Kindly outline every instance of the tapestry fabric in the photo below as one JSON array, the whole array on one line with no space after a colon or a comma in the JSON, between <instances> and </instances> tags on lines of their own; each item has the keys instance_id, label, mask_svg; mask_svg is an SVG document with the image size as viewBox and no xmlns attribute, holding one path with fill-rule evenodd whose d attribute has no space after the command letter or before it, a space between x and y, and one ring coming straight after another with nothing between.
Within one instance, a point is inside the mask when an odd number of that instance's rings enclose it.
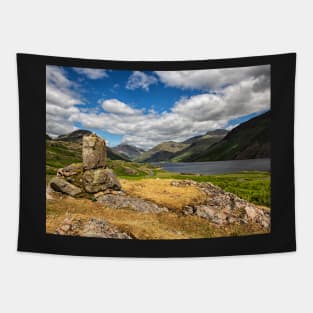
<instances>
[{"instance_id":1,"label":"tapestry fabric","mask_svg":"<svg viewBox=\"0 0 313 313\"><path fill-rule=\"evenodd\" d=\"M286 252L295 250L294 170L293 135L294 111L294 94L296 54L290 54L213 60L185 61L105 61L22 54L17 54L20 119L20 211L18 245L19 251L74 255L130 257L191 257Z\"/></svg>"}]
</instances>

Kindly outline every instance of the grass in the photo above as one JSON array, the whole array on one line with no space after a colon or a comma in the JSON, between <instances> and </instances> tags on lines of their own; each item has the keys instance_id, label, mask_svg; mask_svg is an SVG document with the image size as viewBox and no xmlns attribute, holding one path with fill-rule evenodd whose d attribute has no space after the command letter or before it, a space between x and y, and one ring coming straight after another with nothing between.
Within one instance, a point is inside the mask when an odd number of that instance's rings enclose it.
<instances>
[{"instance_id":1,"label":"grass","mask_svg":"<svg viewBox=\"0 0 313 313\"><path fill-rule=\"evenodd\" d=\"M190 179L199 182L210 182L218 186L226 191L231 192L244 199L257 205L261 205L265 206L270 207L271 203L271 176L269 172L250 171L246 172L233 173L229 174L209 175L185 175L161 171L157 173L157 177L163 178L182 179Z\"/></svg>"},{"instance_id":2,"label":"grass","mask_svg":"<svg viewBox=\"0 0 313 313\"><path fill-rule=\"evenodd\" d=\"M120 179L135 180L139 180L149 178L172 179L191 179L200 182L210 182L218 186L227 191L231 192L244 199L255 204L270 207L271 183L270 172L260 172L254 171L216 175L187 175L165 171L150 164L146 163L140 163L117 160L112 160L108 159L107 162L108 167L113 169L115 173ZM47 141L46 150L46 168L47 182L51 176L56 174L57 169L73 163L77 163L81 162L81 145L77 143L72 143L57 141Z\"/></svg>"},{"instance_id":3,"label":"grass","mask_svg":"<svg viewBox=\"0 0 313 313\"><path fill-rule=\"evenodd\" d=\"M204 196L200 190L187 185L182 192L182 187L171 186L170 180L189 179L199 182L210 182L255 204L270 207L270 172L246 172L218 175L198 175L182 174L165 171L147 163L139 163L116 160L108 160L107 164L119 178L123 187L128 193L157 203L173 210L158 214L140 212L131 210L113 209L106 207L99 203L86 199L76 199L58 195L55 199L46 201L46 233L54 233L68 214L80 219L96 218L103 219L115 225L123 231L138 239L174 239L205 238L247 235L265 233L259 225L251 223L247 224L218 226L205 219L195 216L184 216L179 211L183 206L200 202ZM81 163L81 145L76 143L68 143L53 141L47 141L46 156L46 175L47 181L61 168L73 163Z\"/></svg>"},{"instance_id":4,"label":"grass","mask_svg":"<svg viewBox=\"0 0 313 313\"><path fill-rule=\"evenodd\" d=\"M195 204L203 202L205 198L205 194L197 188L191 186L179 187L170 185L172 180L168 179L143 179L138 181L131 180L121 179L122 188L130 194L144 199L153 201L161 206L164 206L174 210L179 210L186 205Z\"/></svg>"},{"instance_id":5,"label":"grass","mask_svg":"<svg viewBox=\"0 0 313 313\"><path fill-rule=\"evenodd\" d=\"M78 163L82 161L81 154L81 145L77 143L66 143L58 141L50 142L52 141L46 141L46 175L55 175L58 169L64 167L73 163Z\"/></svg>"},{"instance_id":6,"label":"grass","mask_svg":"<svg viewBox=\"0 0 313 313\"><path fill-rule=\"evenodd\" d=\"M158 214L148 213L143 213L131 210L117 209L111 209L91 200L83 199L75 199L68 197L61 197L58 199L46 201L46 233L54 233L56 229L69 214L75 218L83 219L94 218L103 219L117 226L120 230L129 234L133 237L139 239L178 239L205 238L259 234L264 233L258 224L244 224L227 226L221 227L209 222L208 220L195 216L185 216L179 215L174 212L166 212Z\"/></svg>"}]
</instances>

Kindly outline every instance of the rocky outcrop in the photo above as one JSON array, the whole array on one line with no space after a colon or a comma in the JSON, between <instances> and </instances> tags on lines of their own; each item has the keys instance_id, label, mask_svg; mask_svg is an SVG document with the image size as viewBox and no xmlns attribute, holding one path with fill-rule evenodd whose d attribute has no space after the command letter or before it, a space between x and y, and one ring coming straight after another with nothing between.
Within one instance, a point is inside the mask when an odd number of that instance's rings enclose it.
<instances>
[{"instance_id":1,"label":"rocky outcrop","mask_svg":"<svg viewBox=\"0 0 313 313\"><path fill-rule=\"evenodd\" d=\"M270 212L264 208L260 208L244 200L229 192L227 192L220 188L208 182L200 183L190 180L181 180L177 181L172 181L172 186L193 186L198 188L206 194L206 200L198 205L184 207L182 212L186 215L195 215L210 220L216 224L223 225L239 223L247 223L252 222L260 224L263 228L268 229L270 228Z\"/></svg>"},{"instance_id":2,"label":"rocky outcrop","mask_svg":"<svg viewBox=\"0 0 313 313\"><path fill-rule=\"evenodd\" d=\"M101 168L105 168L106 164L106 150L105 141L101 138L94 134L92 134L87 136L83 136L83 146L82 151L83 165L83 169L86 170Z\"/></svg>"},{"instance_id":3,"label":"rocky outcrop","mask_svg":"<svg viewBox=\"0 0 313 313\"><path fill-rule=\"evenodd\" d=\"M87 219L82 219L69 216L68 215L58 227L54 233L61 235L66 235L88 237L106 238L121 239L133 239L126 233L121 231L115 226L101 219L91 218Z\"/></svg>"},{"instance_id":4,"label":"rocky outcrop","mask_svg":"<svg viewBox=\"0 0 313 313\"><path fill-rule=\"evenodd\" d=\"M70 183L66 180L64 178L58 177L54 177L50 182L50 186L56 191L58 191L69 195L74 197L77 196L82 193L82 189Z\"/></svg>"},{"instance_id":5,"label":"rocky outcrop","mask_svg":"<svg viewBox=\"0 0 313 313\"><path fill-rule=\"evenodd\" d=\"M151 213L155 213L168 212L168 208L162 207L158 205L153 202L139 198L127 195L123 195L105 194L107 195L98 196L97 201L104 205L113 209L130 209L135 210L140 212Z\"/></svg>"},{"instance_id":6,"label":"rocky outcrop","mask_svg":"<svg viewBox=\"0 0 313 313\"><path fill-rule=\"evenodd\" d=\"M50 182L50 187L56 191L75 197L78 196L82 196L82 193L93 194L103 191L117 190L121 190L121 185L112 170L106 168L106 148L105 141L101 138L94 134L91 134L83 137L82 153L83 159L83 163L72 164L58 170L57 173L57 177L54 177Z\"/></svg>"}]
</instances>

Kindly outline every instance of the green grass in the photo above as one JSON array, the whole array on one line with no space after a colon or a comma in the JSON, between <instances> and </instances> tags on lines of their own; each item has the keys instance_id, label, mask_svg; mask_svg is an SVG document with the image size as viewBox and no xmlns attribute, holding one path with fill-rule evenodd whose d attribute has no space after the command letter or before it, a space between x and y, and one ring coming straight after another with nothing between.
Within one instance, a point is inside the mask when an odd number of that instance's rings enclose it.
<instances>
[{"instance_id":1,"label":"green grass","mask_svg":"<svg viewBox=\"0 0 313 313\"><path fill-rule=\"evenodd\" d=\"M254 171L217 175L185 175L166 171L147 163L138 163L119 160L109 160L108 158L107 163L108 167L113 169L116 175L120 178L135 180L146 178L158 178L185 179L190 179L199 182L210 182L220 187L225 190L233 193L242 198L255 204L270 207L271 182L269 172L258 172ZM52 142L47 141L46 154L46 173L47 179L56 173L58 168L61 168L73 163L77 163L81 162L81 145L72 143Z\"/></svg>"},{"instance_id":2,"label":"green grass","mask_svg":"<svg viewBox=\"0 0 313 313\"><path fill-rule=\"evenodd\" d=\"M185 175L166 171L154 168L153 170L154 174L150 177L158 178L179 179L188 179L200 182L210 182L226 191L231 192L244 199L255 204L270 207L271 189L271 177L269 172L265 172L251 171L227 174L213 175ZM116 174L121 178L132 179L140 179L145 178L148 176L120 175L117 171Z\"/></svg>"},{"instance_id":3,"label":"green grass","mask_svg":"<svg viewBox=\"0 0 313 313\"><path fill-rule=\"evenodd\" d=\"M271 178L269 172L265 172L251 171L227 174L213 175L184 175L166 172L161 171L156 175L161 178L186 179L190 179L199 182L210 182L218 186L226 191L231 192L244 199L255 204L270 207L271 189Z\"/></svg>"}]
</instances>

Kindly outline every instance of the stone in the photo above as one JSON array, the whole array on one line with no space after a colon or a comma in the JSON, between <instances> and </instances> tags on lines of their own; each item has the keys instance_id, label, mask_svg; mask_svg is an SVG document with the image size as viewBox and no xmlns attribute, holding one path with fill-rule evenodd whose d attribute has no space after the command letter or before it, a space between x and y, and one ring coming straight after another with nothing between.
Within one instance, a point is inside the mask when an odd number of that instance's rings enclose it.
<instances>
[{"instance_id":1,"label":"stone","mask_svg":"<svg viewBox=\"0 0 313 313\"><path fill-rule=\"evenodd\" d=\"M213 208L208 206L202 205L196 207L195 212L196 215L204 218L211 219L211 221L214 217L216 213L216 210Z\"/></svg>"},{"instance_id":2,"label":"stone","mask_svg":"<svg viewBox=\"0 0 313 313\"><path fill-rule=\"evenodd\" d=\"M154 203L150 201L135 197L126 195L116 195L108 194L98 197L97 200L98 202L113 209L129 209L138 211L146 213L155 213L168 212L168 209L164 207L161 207Z\"/></svg>"},{"instance_id":3,"label":"stone","mask_svg":"<svg viewBox=\"0 0 313 313\"><path fill-rule=\"evenodd\" d=\"M92 135L83 136L82 156L83 160L83 166L84 170L103 168L106 166L106 148L105 141L101 138L94 134L90 134Z\"/></svg>"},{"instance_id":4,"label":"stone","mask_svg":"<svg viewBox=\"0 0 313 313\"><path fill-rule=\"evenodd\" d=\"M80 163L73 163L75 164L71 164L63 168L58 169L57 174L57 176L69 177L75 175L76 175L81 172L82 172L82 164Z\"/></svg>"},{"instance_id":5,"label":"stone","mask_svg":"<svg viewBox=\"0 0 313 313\"><path fill-rule=\"evenodd\" d=\"M55 177L51 179L50 184L51 188L56 191L64 193L73 197L74 197L78 195L82 192L81 188L78 187L70 183L63 178L61 177Z\"/></svg>"},{"instance_id":6,"label":"stone","mask_svg":"<svg viewBox=\"0 0 313 313\"><path fill-rule=\"evenodd\" d=\"M258 207L253 204L248 202L229 192L227 192L220 188L208 182L199 183L191 180L172 180L171 185L176 187L193 186L205 193L206 198L202 203L195 206L191 210L191 207L187 206L183 209L183 213L187 215L195 215L210 220L210 221L220 225L244 223L248 223L251 222L256 223L269 230L271 222L270 214L271 213L264 209Z\"/></svg>"},{"instance_id":7,"label":"stone","mask_svg":"<svg viewBox=\"0 0 313 313\"><path fill-rule=\"evenodd\" d=\"M258 215L258 211L257 209L252 207L253 206L248 206L246 207L245 208L246 214L248 219L251 220L255 220Z\"/></svg>"},{"instance_id":8,"label":"stone","mask_svg":"<svg viewBox=\"0 0 313 313\"><path fill-rule=\"evenodd\" d=\"M87 170L86 169L83 175L83 183L85 190L89 193L97 193L101 191L103 191L107 189L120 190L121 186L117 178L114 174L112 170L108 169L100 168L97 169Z\"/></svg>"},{"instance_id":9,"label":"stone","mask_svg":"<svg viewBox=\"0 0 313 313\"><path fill-rule=\"evenodd\" d=\"M56 234L63 235L75 236L88 237L107 238L122 239L132 239L128 234L119 230L116 226L109 223L101 219L92 218L86 219L77 218L71 217L66 217L63 221L58 227L55 231Z\"/></svg>"}]
</instances>

